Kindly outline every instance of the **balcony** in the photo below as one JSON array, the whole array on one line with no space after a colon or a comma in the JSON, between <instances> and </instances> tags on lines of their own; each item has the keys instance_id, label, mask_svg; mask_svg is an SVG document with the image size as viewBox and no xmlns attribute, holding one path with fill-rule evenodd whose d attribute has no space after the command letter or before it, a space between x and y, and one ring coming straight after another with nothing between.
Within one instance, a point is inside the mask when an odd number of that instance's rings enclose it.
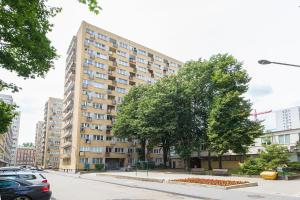
<instances>
[{"instance_id":1,"label":"balcony","mask_svg":"<svg viewBox=\"0 0 300 200\"><path fill-rule=\"evenodd\" d=\"M116 105L117 103L115 99L111 99L110 101L109 99L109 104L112 105Z\"/></svg>"},{"instance_id":2,"label":"balcony","mask_svg":"<svg viewBox=\"0 0 300 200\"><path fill-rule=\"evenodd\" d=\"M65 102L68 100L72 99L74 92L73 94L73 90L70 90L66 95L64 99Z\"/></svg>"},{"instance_id":3,"label":"balcony","mask_svg":"<svg viewBox=\"0 0 300 200\"><path fill-rule=\"evenodd\" d=\"M70 72L66 74L65 79L65 83L67 83L72 80L74 81L74 73L72 72Z\"/></svg>"},{"instance_id":4,"label":"balcony","mask_svg":"<svg viewBox=\"0 0 300 200\"><path fill-rule=\"evenodd\" d=\"M116 61L109 61L109 65L115 67L119 66L118 65Z\"/></svg>"},{"instance_id":5,"label":"balcony","mask_svg":"<svg viewBox=\"0 0 300 200\"><path fill-rule=\"evenodd\" d=\"M73 116L73 109L72 109L68 111L64 116L63 120L66 120Z\"/></svg>"},{"instance_id":6,"label":"balcony","mask_svg":"<svg viewBox=\"0 0 300 200\"><path fill-rule=\"evenodd\" d=\"M74 86L74 82L73 81L69 82L65 87L64 89L65 91L65 95L68 91L72 90L73 86Z\"/></svg>"},{"instance_id":7,"label":"balcony","mask_svg":"<svg viewBox=\"0 0 300 200\"><path fill-rule=\"evenodd\" d=\"M72 127L72 120L69 120L65 122L63 129L68 129Z\"/></svg>"},{"instance_id":8,"label":"balcony","mask_svg":"<svg viewBox=\"0 0 300 200\"><path fill-rule=\"evenodd\" d=\"M70 61L67 66L66 69L65 73L68 74L66 73L70 73L73 72L71 73L75 72L76 65L75 64L74 60L70 60Z\"/></svg>"},{"instance_id":9,"label":"balcony","mask_svg":"<svg viewBox=\"0 0 300 200\"><path fill-rule=\"evenodd\" d=\"M66 148L72 146L72 141L65 141L67 142L63 142L61 145L62 148Z\"/></svg>"},{"instance_id":10,"label":"balcony","mask_svg":"<svg viewBox=\"0 0 300 200\"><path fill-rule=\"evenodd\" d=\"M69 109L73 106L73 100L69 100L69 102L68 100L64 107L64 111L68 110Z\"/></svg>"},{"instance_id":11,"label":"balcony","mask_svg":"<svg viewBox=\"0 0 300 200\"><path fill-rule=\"evenodd\" d=\"M64 132L64 134L62 136L62 138L70 137L72 135L72 131L68 131Z\"/></svg>"},{"instance_id":12,"label":"balcony","mask_svg":"<svg viewBox=\"0 0 300 200\"><path fill-rule=\"evenodd\" d=\"M65 152L67 153L63 153L61 156L62 159L66 159L71 158L71 152Z\"/></svg>"}]
</instances>

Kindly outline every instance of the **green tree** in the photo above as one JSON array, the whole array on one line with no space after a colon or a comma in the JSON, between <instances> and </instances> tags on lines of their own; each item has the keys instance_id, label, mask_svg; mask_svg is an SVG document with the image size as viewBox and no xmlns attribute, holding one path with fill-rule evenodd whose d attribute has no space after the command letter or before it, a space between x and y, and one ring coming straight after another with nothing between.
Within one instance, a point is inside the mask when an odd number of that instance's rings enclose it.
<instances>
[{"instance_id":1,"label":"green tree","mask_svg":"<svg viewBox=\"0 0 300 200\"><path fill-rule=\"evenodd\" d=\"M13 118L18 114L15 111L16 105L12 105L8 104L1 100L0 101L0 135L3 134L7 132L9 127L11 125Z\"/></svg>"},{"instance_id":2,"label":"green tree","mask_svg":"<svg viewBox=\"0 0 300 200\"><path fill-rule=\"evenodd\" d=\"M246 153L250 145L253 144L255 138L259 137L262 133L262 127L258 121L251 121L249 118L251 110L251 103L247 100L244 99L243 95L247 92L250 79L246 71L242 69L242 63L238 62L234 57L226 54L222 55L220 54L210 58L209 62L214 66L214 70L212 77L214 96L212 103L208 121L208 137L211 149L219 155L219 168L222 168L222 155L232 149L236 153Z\"/></svg>"},{"instance_id":3,"label":"green tree","mask_svg":"<svg viewBox=\"0 0 300 200\"><path fill-rule=\"evenodd\" d=\"M34 147L34 144L31 142L26 142L28 143L23 143L22 146L25 147Z\"/></svg>"},{"instance_id":4,"label":"green tree","mask_svg":"<svg viewBox=\"0 0 300 200\"><path fill-rule=\"evenodd\" d=\"M200 156L200 151L206 149L208 152L208 161L209 169L212 169L210 153L211 152L207 134L208 128L208 123L209 111L210 111L213 98L212 75L214 69L212 65L208 61L199 59L198 61L191 61L187 62L184 66L179 72L178 76L182 79L181 83L185 89L186 95L190 97L190 100L192 105L191 109L192 115L193 120L191 121L193 126L194 138L196 141L195 147L199 153ZM201 158L199 157L200 163L201 166Z\"/></svg>"},{"instance_id":5,"label":"green tree","mask_svg":"<svg viewBox=\"0 0 300 200\"><path fill-rule=\"evenodd\" d=\"M53 25L49 20L62 10L61 8L55 7L49 7L47 4L47 0L31 0L27 1L19 0L0 0L0 67L5 69L11 72L15 72L17 75L26 79L29 78L44 77L49 70L53 67L53 60L58 58L55 48L51 44L51 42L46 35L52 30ZM13 113L15 113L15 107L6 105L3 101L0 105L2 116L0 124L0 133L7 131L7 125L11 123ZM101 9L96 0L77 0L80 2L88 5L90 10L95 13L98 14ZM6 90L10 90L13 92L18 92L20 88L14 84L5 82L0 78L0 92Z\"/></svg>"},{"instance_id":6,"label":"green tree","mask_svg":"<svg viewBox=\"0 0 300 200\"><path fill-rule=\"evenodd\" d=\"M141 159L145 161L145 155L146 143L148 136L149 130L144 128L144 122L140 119L139 108L140 102L143 96L148 89L149 85L142 85L131 88L129 92L125 97L123 102L118 107L119 111L117 114L115 123L112 130L114 134L118 137L123 137L132 139L139 140L141 145Z\"/></svg>"},{"instance_id":7,"label":"green tree","mask_svg":"<svg viewBox=\"0 0 300 200\"><path fill-rule=\"evenodd\" d=\"M152 86L151 85L140 102L139 109L139 113L144 124L150 132L148 137L150 146L157 146L162 147L163 153L163 158L164 166L167 167L168 157L170 149L175 142L175 131L176 127L175 114L176 109L174 103L174 97L176 90L174 83L174 78L164 78Z\"/></svg>"}]
</instances>

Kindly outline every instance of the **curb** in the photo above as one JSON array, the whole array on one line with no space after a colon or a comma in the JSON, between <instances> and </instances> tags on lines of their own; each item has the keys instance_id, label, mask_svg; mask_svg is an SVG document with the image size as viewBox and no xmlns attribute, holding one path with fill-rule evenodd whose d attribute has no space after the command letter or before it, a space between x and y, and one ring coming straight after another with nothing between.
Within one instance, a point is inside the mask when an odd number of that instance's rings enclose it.
<instances>
[{"instance_id":1,"label":"curb","mask_svg":"<svg viewBox=\"0 0 300 200\"><path fill-rule=\"evenodd\" d=\"M165 183L175 184L184 185L193 185L202 187L215 188L224 189L224 190L241 188L258 186L258 182L239 184L238 185L224 186L213 185L194 183L188 183L176 181L162 179L148 178L137 177L127 176L118 175L108 174L96 174L96 176L107 176L122 179L128 179L135 180L152 182Z\"/></svg>"},{"instance_id":2,"label":"curb","mask_svg":"<svg viewBox=\"0 0 300 200\"><path fill-rule=\"evenodd\" d=\"M137 180L141 181L156 182L161 183L165 182L165 179L161 179L149 178L136 177L128 176L115 175L109 174L96 174L96 176L108 176L117 178L122 179L126 179Z\"/></svg>"},{"instance_id":3,"label":"curb","mask_svg":"<svg viewBox=\"0 0 300 200\"><path fill-rule=\"evenodd\" d=\"M225 190L241 188L250 187L258 186L258 183L256 182L252 183L248 183L235 185L227 186L211 185L206 184L192 183L188 183L176 181L168 181L167 183L173 184L186 185L190 185L202 187L213 188L223 189Z\"/></svg>"}]
</instances>

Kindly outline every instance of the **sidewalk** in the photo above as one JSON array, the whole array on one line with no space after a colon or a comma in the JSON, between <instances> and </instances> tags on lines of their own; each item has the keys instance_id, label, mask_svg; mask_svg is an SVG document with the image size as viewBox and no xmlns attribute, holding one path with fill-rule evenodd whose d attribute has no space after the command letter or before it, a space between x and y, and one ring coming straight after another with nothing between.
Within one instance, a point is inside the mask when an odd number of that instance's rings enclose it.
<instances>
[{"instance_id":1,"label":"sidewalk","mask_svg":"<svg viewBox=\"0 0 300 200\"><path fill-rule=\"evenodd\" d=\"M211 188L195 185L189 185L173 184L157 182L151 182L135 180L124 178L121 179L114 176L127 176L136 177L136 173L137 172L113 172L93 173L81 174L83 175L75 174L69 174L62 172L54 172L50 171L49 173L54 173L60 175L76 178L80 178L93 181L99 181L104 183L140 189L163 192L187 197L200 199L229 200L235 199L248 200L254 199L275 200L295 200L300 199L300 193L299 189L300 181L266 181L256 178L230 177L217 177L201 175L177 174L173 174L158 172L149 172L148 177L146 172L138 172L137 176L143 178L149 177L157 179L162 179L169 180L179 178L195 177L219 179L242 180L246 180L252 182L258 181L260 186L237 189L226 190L217 188Z\"/></svg>"},{"instance_id":2,"label":"sidewalk","mask_svg":"<svg viewBox=\"0 0 300 200\"><path fill-rule=\"evenodd\" d=\"M247 181L252 182L257 182L258 186L235 189L233 190L240 191L245 191L264 194L282 195L287 196L298 197L300 200L300 180L292 180L288 181L282 180L264 180L260 178L241 177L227 176L229 177L221 176L198 175L192 174L170 173L160 172L156 172L150 171L147 176L147 172L106 172L96 174L99 176L103 175L108 176L106 175L119 176L127 176L132 177L147 178L156 179L162 181L162 182L181 178L188 178L192 177L210 179L234 180Z\"/></svg>"}]
</instances>

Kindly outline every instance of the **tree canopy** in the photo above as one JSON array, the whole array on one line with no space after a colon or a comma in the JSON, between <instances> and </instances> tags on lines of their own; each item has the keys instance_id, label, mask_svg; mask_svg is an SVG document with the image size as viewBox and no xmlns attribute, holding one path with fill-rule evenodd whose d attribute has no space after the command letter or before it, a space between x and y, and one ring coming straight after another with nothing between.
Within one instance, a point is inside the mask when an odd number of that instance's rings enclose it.
<instances>
[{"instance_id":1,"label":"tree canopy","mask_svg":"<svg viewBox=\"0 0 300 200\"><path fill-rule=\"evenodd\" d=\"M251 103L243 97L248 88L248 84L250 80L246 71L242 69L242 63L237 61L234 57L227 54L218 54L207 60L201 60L187 62L177 75L163 78L152 85L144 88L140 86L133 88L125 98L125 100L120 106L120 111L117 115L117 128L114 128L117 134L130 136L143 133L150 146L162 147L164 154L164 162L165 166L167 162L167 157L170 151L171 147L175 147L176 153L185 160L186 167L189 168L189 162L192 152L198 149L206 149L209 153L212 152L220 157L227 152L232 151L236 153L245 154L249 147L262 132L262 127L258 121L251 121L249 118L251 110ZM139 93L138 99L133 95L138 89ZM131 130L132 126L138 125L139 129ZM219 163L221 168L222 164L220 159Z\"/></svg>"}]
</instances>

